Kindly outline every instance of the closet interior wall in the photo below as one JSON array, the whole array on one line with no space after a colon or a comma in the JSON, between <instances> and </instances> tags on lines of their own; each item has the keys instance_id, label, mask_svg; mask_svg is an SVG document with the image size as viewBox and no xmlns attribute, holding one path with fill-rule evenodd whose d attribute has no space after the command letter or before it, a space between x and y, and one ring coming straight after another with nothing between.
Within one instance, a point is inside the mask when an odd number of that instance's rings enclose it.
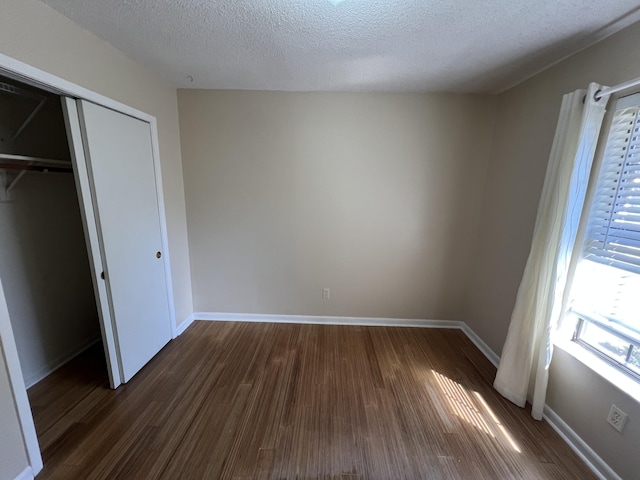
<instances>
[{"instance_id":1,"label":"closet interior wall","mask_svg":"<svg viewBox=\"0 0 640 480\"><path fill-rule=\"evenodd\" d=\"M29 388L64 363L100 339L100 329L80 211L71 164L60 98L0 76L0 82L16 86L33 96L21 95L0 90L0 188L4 189L0 207L0 271L25 383ZM16 162L12 165L2 154L54 159L69 163L68 168L38 168L37 163ZM19 135L14 135L40 102L41 97L46 100ZM11 188L7 199L6 187L23 171L25 172ZM23 164L31 170L21 169L17 164Z\"/></svg>"}]
</instances>

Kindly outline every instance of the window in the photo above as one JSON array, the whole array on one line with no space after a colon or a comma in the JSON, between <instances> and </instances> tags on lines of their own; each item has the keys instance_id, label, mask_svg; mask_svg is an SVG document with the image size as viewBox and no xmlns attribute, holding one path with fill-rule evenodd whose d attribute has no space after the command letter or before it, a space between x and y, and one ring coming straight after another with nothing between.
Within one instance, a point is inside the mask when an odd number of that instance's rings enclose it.
<instances>
[{"instance_id":1,"label":"window","mask_svg":"<svg viewBox=\"0 0 640 480\"><path fill-rule=\"evenodd\" d=\"M578 319L574 340L614 364L627 373L640 379L640 93L618 99L612 119L591 204L583 242L581 259L576 268L572 292L572 311Z\"/></svg>"}]
</instances>

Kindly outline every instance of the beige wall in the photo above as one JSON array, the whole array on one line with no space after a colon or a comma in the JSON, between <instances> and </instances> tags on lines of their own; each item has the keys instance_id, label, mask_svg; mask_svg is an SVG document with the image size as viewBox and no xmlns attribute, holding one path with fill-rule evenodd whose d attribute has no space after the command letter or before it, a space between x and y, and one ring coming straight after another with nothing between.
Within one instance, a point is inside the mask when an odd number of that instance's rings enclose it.
<instances>
[{"instance_id":1,"label":"beige wall","mask_svg":"<svg viewBox=\"0 0 640 480\"><path fill-rule=\"evenodd\" d=\"M481 217L482 232L477 242L471 272L465 312L466 321L496 352L500 352L506 335L517 290L529 250L536 212L562 95L577 88L584 88L592 81L612 85L640 76L640 24L637 24L568 59L499 96L495 140L492 150ZM558 353L552 363L548 404L624 478L636 478L638 470L637 455L630 455L630 446L640 446L640 429L631 427L620 436L605 424L610 403L624 406L637 416L630 421L637 423L638 403L611 386L601 377L585 374L582 365L567 354ZM580 388L576 388L575 377L580 379Z\"/></svg>"},{"instance_id":2,"label":"beige wall","mask_svg":"<svg viewBox=\"0 0 640 480\"><path fill-rule=\"evenodd\" d=\"M392 94L293 93L178 90L195 311L446 319L457 319L476 229L494 115L492 98L475 96ZM331 299L321 300L322 287L331 288Z\"/></svg>"},{"instance_id":3,"label":"beige wall","mask_svg":"<svg viewBox=\"0 0 640 480\"><path fill-rule=\"evenodd\" d=\"M0 53L4 54L157 117L165 200L177 322L181 323L192 311L187 237L176 94L174 88L109 45L37 0L1 0L0 5Z\"/></svg>"},{"instance_id":4,"label":"beige wall","mask_svg":"<svg viewBox=\"0 0 640 480\"><path fill-rule=\"evenodd\" d=\"M5 279L4 289L25 384L30 386L91 343L100 339L100 329L78 201L73 175L61 173L35 174L24 175L12 192L13 202L0 203L0 236L2 243L0 250L0 277Z\"/></svg>"},{"instance_id":5,"label":"beige wall","mask_svg":"<svg viewBox=\"0 0 640 480\"><path fill-rule=\"evenodd\" d=\"M116 50L36 0L3 0L0 4L0 52L158 117L163 176L178 323L192 311L190 284L193 277L195 310L465 319L495 351L500 351L528 250L561 95L593 80L613 84L640 75L640 27L634 26L565 61L497 98L497 134L484 187L487 156L494 119L493 99L439 95L302 94L181 91L180 108L191 253L195 265L190 277L176 97L173 88ZM623 436L611 435L603 420L612 401L637 415L637 404L598 377L581 372L573 359L560 353L553 359L549 404L626 479L636 475L637 459L628 448L640 443L637 429L629 428ZM19 471L25 464L13 411L7 406L7 379L0 355L0 466ZM323 286L332 288L331 300L319 299ZM469 294L462 314L464 283L468 275ZM4 448L7 439L18 451ZM580 389L570 380L580 378ZM0 470L0 477L14 472Z\"/></svg>"}]
</instances>

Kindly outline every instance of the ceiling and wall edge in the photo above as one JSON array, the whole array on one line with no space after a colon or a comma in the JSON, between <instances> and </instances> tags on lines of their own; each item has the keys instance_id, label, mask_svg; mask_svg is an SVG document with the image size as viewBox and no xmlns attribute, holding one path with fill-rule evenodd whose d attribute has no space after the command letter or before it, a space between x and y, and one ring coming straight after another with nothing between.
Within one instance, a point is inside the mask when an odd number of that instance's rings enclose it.
<instances>
[{"instance_id":1,"label":"ceiling and wall edge","mask_svg":"<svg viewBox=\"0 0 640 480\"><path fill-rule=\"evenodd\" d=\"M590 38L583 41L581 45L577 45L573 52L561 57L557 60L547 64L519 81L511 83L510 85L493 93L497 96L515 88L528 81L549 69L584 51L629 27L634 24L640 21L640 7L628 14L621 17L612 22L593 33Z\"/></svg>"},{"instance_id":2,"label":"ceiling and wall edge","mask_svg":"<svg viewBox=\"0 0 640 480\"><path fill-rule=\"evenodd\" d=\"M562 0L535 4L502 0L494 2L488 7L469 0L454 3L447 0L390 3L383 0L345 1L336 6L325 0L302 0L293 3L276 0L221 2L198 0L158 6L152 0L87 2L80 0L41 0L46 4L179 88L191 89L317 92L350 92L474 93L499 94L640 19L640 8L635 0L619 0L613 5L604 0Z\"/></svg>"}]
</instances>

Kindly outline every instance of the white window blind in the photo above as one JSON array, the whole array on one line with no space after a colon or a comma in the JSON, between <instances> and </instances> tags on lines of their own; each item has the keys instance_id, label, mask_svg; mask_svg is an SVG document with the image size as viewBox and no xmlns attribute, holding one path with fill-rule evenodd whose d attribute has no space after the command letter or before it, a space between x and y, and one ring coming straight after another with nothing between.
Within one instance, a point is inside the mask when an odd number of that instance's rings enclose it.
<instances>
[{"instance_id":1,"label":"white window blind","mask_svg":"<svg viewBox=\"0 0 640 480\"><path fill-rule=\"evenodd\" d=\"M594 193L589 213L582 251L582 257L576 269L572 287L572 311L579 319L573 339L640 379L640 93L619 99L616 104L607 136Z\"/></svg>"},{"instance_id":2,"label":"white window blind","mask_svg":"<svg viewBox=\"0 0 640 480\"><path fill-rule=\"evenodd\" d=\"M640 105L640 96L634 95L619 101L611 124L589 218L584 249L584 258L640 275Z\"/></svg>"}]
</instances>

